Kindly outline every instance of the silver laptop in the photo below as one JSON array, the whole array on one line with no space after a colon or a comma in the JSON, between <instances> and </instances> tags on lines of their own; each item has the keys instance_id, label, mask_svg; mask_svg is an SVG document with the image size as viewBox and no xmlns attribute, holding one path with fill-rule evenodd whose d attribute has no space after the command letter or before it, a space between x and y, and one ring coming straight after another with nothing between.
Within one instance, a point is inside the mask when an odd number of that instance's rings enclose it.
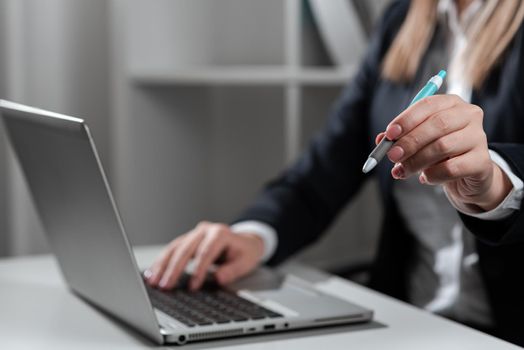
<instances>
[{"instance_id":1,"label":"silver laptop","mask_svg":"<svg viewBox=\"0 0 524 350\"><path fill-rule=\"evenodd\" d=\"M150 288L144 282L135 260L111 191L87 125L83 120L7 101L0 100L0 112L12 145L25 175L52 248L57 257L65 279L73 291L87 301L122 321L159 344L171 343L182 344L195 341L340 324L371 321L372 311L323 293L311 284L292 275L281 275L266 268L260 268L249 276L225 288L220 288L210 281L203 290L193 293L184 288L164 292Z\"/></svg>"}]
</instances>

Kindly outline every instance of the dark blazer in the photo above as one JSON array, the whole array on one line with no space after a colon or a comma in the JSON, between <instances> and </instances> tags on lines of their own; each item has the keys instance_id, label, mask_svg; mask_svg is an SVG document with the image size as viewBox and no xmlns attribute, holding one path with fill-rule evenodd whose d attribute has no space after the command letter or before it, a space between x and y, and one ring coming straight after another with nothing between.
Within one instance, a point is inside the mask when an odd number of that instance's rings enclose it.
<instances>
[{"instance_id":1,"label":"dark blazer","mask_svg":"<svg viewBox=\"0 0 524 350\"><path fill-rule=\"evenodd\" d=\"M305 153L276 179L268 184L255 201L237 220L260 220L275 228L279 241L278 247L269 264L277 264L298 250L318 239L345 205L350 201L370 175L363 174L361 168L374 143L374 139L399 112L407 106L417 86L396 84L380 77L380 66L382 59L403 21L409 6L409 1L395 1L386 11L371 42L367 53L356 76L344 90L334 107L323 131L314 139ZM461 216L468 229L475 235L481 273L484 280L496 323L496 335L524 346L524 226L523 210L518 210L507 219L496 221L484 221L465 216ZM487 79L482 89L473 92L472 103L481 106L485 113L484 125L491 147L505 158L518 176L524 179L524 119L523 28L521 27L503 58ZM371 175L378 176L384 210L384 215L378 252L372 270L370 286L382 292L406 300L407 264L413 253L413 239L392 195L391 161L383 161Z\"/></svg>"}]
</instances>

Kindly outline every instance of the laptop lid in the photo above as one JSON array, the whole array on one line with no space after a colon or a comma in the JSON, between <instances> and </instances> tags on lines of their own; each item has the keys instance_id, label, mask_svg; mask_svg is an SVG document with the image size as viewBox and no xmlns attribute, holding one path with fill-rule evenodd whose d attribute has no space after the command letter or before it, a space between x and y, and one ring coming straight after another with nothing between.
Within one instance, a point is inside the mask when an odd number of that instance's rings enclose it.
<instances>
[{"instance_id":1,"label":"laptop lid","mask_svg":"<svg viewBox=\"0 0 524 350\"><path fill-rule=\"evenodd\" d=\"M98 155L88 128L83 120L7 101L0 99L0 113L12 146L24 173L51 246L58 259L63 274L70 287L79 295L133 327L158 343L163 342L158 323L140 275Z\"/></svg>"}]
</instances>

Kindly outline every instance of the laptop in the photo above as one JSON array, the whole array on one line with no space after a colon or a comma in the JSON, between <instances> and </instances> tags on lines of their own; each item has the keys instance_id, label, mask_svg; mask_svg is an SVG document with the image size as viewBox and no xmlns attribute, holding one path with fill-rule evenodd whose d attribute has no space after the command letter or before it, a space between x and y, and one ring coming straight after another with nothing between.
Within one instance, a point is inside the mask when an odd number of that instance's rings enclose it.
<instances>
[{"instance_id":1,"label":"laptop","mask_svg":"<svg viewBox=\"0 0 524 350\"><path fill-rule=\"evenodd\" d=\"M7 101L0 99L0 113L12 145L27 181L50 243L65 279L72 291L86 301L126 324L158 344L183 344L196 341L317 327L370 321L373 315L372 311L320 291L311 284L295 276L282 274L267 268L260 268L247 277L226 287L220 287L209 280L201 291L191 293L184 287L166 292L148 287L137 265L105 173L88 127L84 120Z\"/></svg>"}]
</instances>

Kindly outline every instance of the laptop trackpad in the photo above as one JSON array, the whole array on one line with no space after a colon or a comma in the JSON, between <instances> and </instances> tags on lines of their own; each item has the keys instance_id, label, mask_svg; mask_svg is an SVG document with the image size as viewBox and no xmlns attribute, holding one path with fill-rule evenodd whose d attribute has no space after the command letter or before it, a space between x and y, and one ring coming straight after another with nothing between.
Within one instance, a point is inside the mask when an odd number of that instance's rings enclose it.
<instances>
[{"instance_id":1,"label":"laptop trackpad","mask_svg":"<svg viewBox=\"0 0 524 350\"><path fill-rule=\"evenodd\" d=\"M282 275L266 269L262 269L234 284L232 287L237 290L240 296L266 307L285 316L292 317L320 318L326 315L335 316L341 316L355 312L355 306L344 301L319 292L310 284L292 275Z\"/></svg>"}]
</instances>

